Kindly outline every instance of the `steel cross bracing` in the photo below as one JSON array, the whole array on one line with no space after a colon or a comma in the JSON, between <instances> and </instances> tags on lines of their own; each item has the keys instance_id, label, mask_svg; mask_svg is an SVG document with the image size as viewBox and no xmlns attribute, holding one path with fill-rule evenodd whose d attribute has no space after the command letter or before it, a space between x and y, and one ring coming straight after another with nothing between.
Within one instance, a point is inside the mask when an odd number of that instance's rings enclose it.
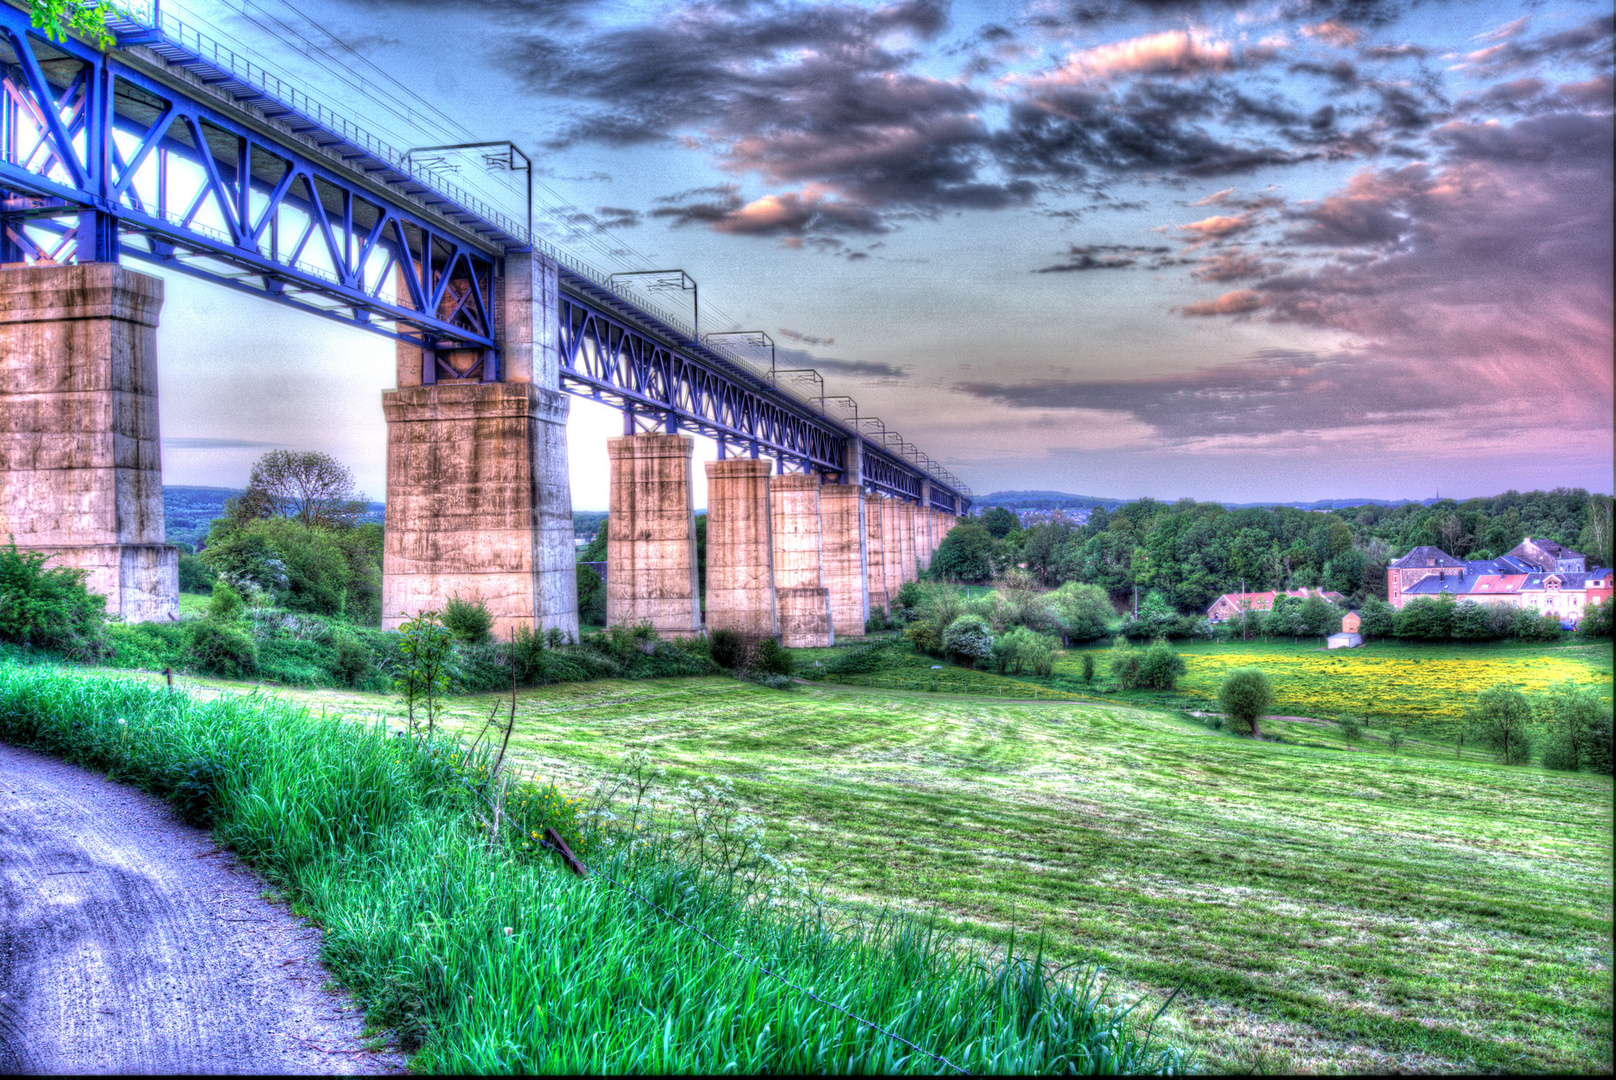
<instances>
[{"instance_id":1,"label":"steel cross bracing","mask_svg":"<svg viewBox=\"0 0 1616 1080\"><path fill-rule=\"evenodd\" d=\"M119 49L105 54L74 39L50 44L31 31L28 13L0 0L0 263L145 260L421 346L424 383L444 378L500 379L495 285L507 253L539 248L562 264L562 387L623 409L777 457L784 467L843 477L849 437L864 431L828 416L822 383L816 407L720 350L708 349L644 303L629 300L598 272L535 240L529 231L435 177L429 185L413 174L406 159L253 64L162 14L161 30L118 19ZM861 440L862 476L869 489L919 502L927 477L934 507L961 513L970 497L954 477L884 428L877 440Z\"/></svg>"},{"instance_id":2,"label":"steel cross bracing","mask_svg":"<svg viewBox=\"0 0 1616 1080\"><path fill-rule=\"evenodd\" d=\"M494 350L493 279L501 247L477 243L424 209L356 176L352 164L331 158L290 131L281 132L219 102L205 86L157 76L153 65L99 52L73 40L50 44L30 32L28 14L0 3L0 238L4 261L117 261L124 255L177 267L188 273L435 348ZM496 377L493 363L479 374Z\"/></svg>"}]
</instances>

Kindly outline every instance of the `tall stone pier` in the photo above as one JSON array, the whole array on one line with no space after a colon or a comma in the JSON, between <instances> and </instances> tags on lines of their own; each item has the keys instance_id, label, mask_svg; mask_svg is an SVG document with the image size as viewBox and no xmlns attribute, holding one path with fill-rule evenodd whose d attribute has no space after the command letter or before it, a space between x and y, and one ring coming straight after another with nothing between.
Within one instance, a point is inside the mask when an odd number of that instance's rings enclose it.
<instances>
[{"instance_id":1,"label":"tall stone pier","mask_svg":"<svg viewBox=\"0 0 1616 1080\"><path fill-rule=\"evenodd\" d=\"M820 486L819 501L821 532L821 579L827 590L834 637L863 637L870 614L870 599L865 525L863 511L865 501L861 488L851 483Z\"/></svg>"},{"instance_id":2,"label":"tall stone pier","mask_svg":"<svg viewBox=\"0 0 1616 1080\"><path fill-rule=\"evenodd\" d=\"M864 514L866 537L867 565L867 592L869 608L872 614L877 611L887 612L889 601L885 575L886 557L884 538L884 504L887 500L876 494L864 494Z\"/></svg>"},{"instance_id":3,"label":"tall stone pier","mask_svg":"<svg viewBox=\"0 0 1616 1080\"><path fill-rule=\"evenodd\" d=\"M917 505L906 500L898 500L897 509L901 547L900 564L900 578L903 583L912 582L918 580L917 519Z\"/></svg>"},{"instance_id":4,"label":"tall stone pier","mask_svg":"<svg viewBox=\"0 0 1616 1080\"><path fill-rule=\"evenodd\" d=\"M50 553L47 567L84 569L87 589L107 598L107 611L131 622L173 619L178 610L177 550L164 542L155 333L163 298L162 281L109 263L0 269L0 542L14 541L19 549Z\"/></svg>"},{"instance_id":5,"label":"tall stone pier","mask_svg":"<svg viewBox=\"0 0 1616 1080\"><path fill-rule=\"evenodd\" d=\"M383 566L383 626L392 628L424 610L440 610L450 597L482 601L494 617L493 632L502 639L520 627L578 632L575 571L566 435L568 400L559 387L556 316L558 304L556 263L540 255L514 255L506 259L506 276L497 283L502 371L498 382L485 382L474 368L463 379L439 374L434 384L422 378L429 362L415 347L399 346L396 389L382 394L388 429L386 524Z\"/></svg>"},{"instance_id":6,"label":"tall stone pier","mask_svg":"<svg viewBox=\"0 0 1616 1080\"><path fill-rule=\"evenodd\" d=\"M776 604L770 495L769 460L731 458L704 463L708 482L706 606L708 629L731 629L751 637L775 636L779 631Z\"/></svg>"},{"instance_id":7,"label":"tall stone pier","mask_svg":"<svg viewBox=\"0 0 1616 1080\"><path fill-rule=\"evenodd\" d=\"M609 624L649 622L661 636L692 637L701 629L701 615L691 473L694 439L674 434L643 434L608 439L610 490L607 548L607 619ZM709 519L709 551L712 537Z\"/></svg>"},{"instance_id":8,"label":"tall stone pier","mask_svg":"<svg viewBox=\"0 0 1616 1080\"><path fill-rule=\"evenodd\" d=\"M882 503L883 569L884 585L889 605L896 597L904 581L902 572L905 543L903 539L901 500L883 495Z\"/></svg>"},{"instance_id":9,"label":"tall stone pier","mask_svg":"<svg viewBox=\"0 0 1616 1080\"><path fill-rule=\"evenodd\" d=\"M822 486L818 475L779 475L770 480L776 606L781 642L788 647L825 647L834 643L829 591L823 584Z\"/></svg>"}]
</instances>

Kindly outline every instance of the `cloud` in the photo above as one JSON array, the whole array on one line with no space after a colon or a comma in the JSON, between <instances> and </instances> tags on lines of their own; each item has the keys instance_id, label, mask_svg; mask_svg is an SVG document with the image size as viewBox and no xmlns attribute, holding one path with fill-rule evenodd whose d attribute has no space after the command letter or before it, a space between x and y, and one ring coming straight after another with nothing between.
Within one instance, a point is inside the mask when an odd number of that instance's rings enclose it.
<instances>
[{"instance_id":1,"label":"cloud","mask_svg":"<svg viewBox=\"0 0 1616 1080\"><path fill-rule=\"evenodd\" d=\"M1332 19L1309 25L1304 25L1301 29L1302 34L1337 48L1346 48L1357 44L1363 37L1362 29Z\"/></svg>"},{"instance_id":2,"label":"cloud","mask_svg":"<svg viewBox=\"0 0 1616 1080\"><path fill-rule=\"evenodd\" d=\"M1153 268L1171 264L1165 258L1171 249L1165 246L1094 245L1079 246L1073 244L1063 257L1066 261L1038 269L1035 273L1056 273L1098 270L1131 269L1144 261Z\"/></svg>"},{"instance_id":3,"label":"cloud","mask_svg":"<svg viewBox=\"0 0 1616 1080\"><path fill-rule=\"evenodd\" d=\"M1459 66L1461 71L1476 77L1494 77L1519 71L1545 61L1561 64L1609 70L1613 54L1613 38L1616 34L1616 15L1604 14L1589 19L1574 27L1530 38L1524 37L1530 20L1524 16L1482 37L1495 43L1466 54Z\"/></svg>"},{"instance_id":4,"label":"cloud","mask_svg":"<svg viewBox=\"0 0 1616 1080\"><path fill-rule=\"evenodd\" d=\"M634 227L640 224L641 220L640 212L634 209L603 206L596 208L595 212L600 229L608 229Z\"/></svg>"},{"instance_id":5,"label":"cloud","mask_svg":"<svg viewBox=\"0 0 1616 1080\"><path fill-rule=\"evenodd\" d=\"M818 356L805 350L778 348L776 352L776 365L782 369L795 368L812 368L823 374L868 381L906 379L909 369L883 362L860 360L854 361Z\"/></svg>"},{"instance_id":6,"label":"cloud","mask_svg":"<svg viewBox=\"0 0 1616 1080\"><path fill-rule=\"evenodd\" d=\"M621 146L676 139L708 153L719 167L737 175L756 175L772 186L788 188L731 208L726 197L660 214L679 224L698 222L744 235L799 235L808 228L852 233L883 231L890 214L931 215L957 208L993 209L1026 203L1036 190L1028 181L987 177L989 130L977 111L986 98L966 82L913 74L907 69L915 57L902 44L928 41L947 25L946 6L938 0L906 0L877 7L778 0L706 0L638 22L620 22L570 35L525 34L510 42L500 61L531 91L584 102L589 108L552 140L557 148L585 141Z\"/></svg>"},{"instance_id":7,"label":"cloud","mask_svg":"<svg viewBox=\"0 0 1616 1080\"><path fill-rule=\"evenodd\" d=\"M1252 230L1256 223L1256 218L1251 214L1244 213L1236 215L1215 215L1192 223L1175 226L1179 231L1188 234L1196 241L1221 240Z\"/></svg>"},{"instance_id":8,"label":"cloud","mask_svg":"<svg viewBox=\"0 0 1616 1080\"><path fill-rule=\"evenodd\" d=\"M1191 275L1197 280L1219 283L1250 280L1271 276L1281 269L1277 263L1246 251L1237 246L1226 250L1212 253L1200 259Z\"/></svg>"},{"instance_id":9,"label":"cloud","mask_svg":"<svg viewBox=\"0 0 1616 1080\"><path fill-rule=\"evenodd\" d=\"M1247 64L1258 57L1236 59L1233 48L1225 41L1181 30L1172 30L1095 47L1071 54L1060 69L1027 81L1034 92L1076 83L1103 82L1130 75L1185 76L1224 71ZM1258 54L1265 60L1269 54Z\"/></svg>"},{"instance_id":10,"label":"cloud","mask_svg":"<svg viewBox=\"0 0 1616 1080\"><path fill-rule=\"evenodd\" d=\"M1264 300L1260 294L1251 290L1236 290L1225 293L1214 300L1190 303L1179 308L1183 315L1187 317L1223 315L1241 315L1249 313L1263 306Z\"/></svg>"},{"instance_id":11,"label":"cloud","mask_svg":"<svg viewBox=\"0 0 1616 1080\"><path fill-rule=\"evenodd\" d=\"M780 328L776 331L786 339L810 346L821 346L834 344L834 338L822 338L786 328Z\"/></svg>"}]
</instances>

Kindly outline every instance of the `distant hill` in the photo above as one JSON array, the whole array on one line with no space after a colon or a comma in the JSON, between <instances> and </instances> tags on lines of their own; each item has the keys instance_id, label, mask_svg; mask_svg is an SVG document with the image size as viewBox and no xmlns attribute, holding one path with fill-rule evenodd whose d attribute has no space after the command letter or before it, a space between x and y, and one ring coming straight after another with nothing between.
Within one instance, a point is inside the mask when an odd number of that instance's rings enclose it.
<instances>
[{"instance_id":1,"label":"distant hill","mask_svg":"<svg viewBox=\"0 0 1616 1080\"><path fill-rule=\"evenodd\" d=\"M196 549L205 538L213 520L224 515L224 503L230 498L242 495L245 490L210 487L175 485L163 485L165 533L168 543L182 542ZM379 523L383 521L383 502L369 502L369 511L359 520Z\"/></svg>"},{"instance_id":2,"label":"distant hill","mask_svg":"<svg viewBox=\"0 0 1616 1080\"><path fill-rule=\"evenodd\" d=\"M1109 498L1043 490L1003 491L975 497L974 502L977 507L1000 506L1018 510L1069 508L1096 506L1112 509L1138 500ZM1225 502L1220 505L1232 510L1252 508L1285 507L1319 511L1366 505L1397 506L1412 503L1429 506L1439 501L1436 497L1420 500L1401 499L1397 500L1362 498L1336 498L1310 501L1271 501L1240 503Z\"/></svg>"},{"instance_id":3,"label":"distant hill","mask_svg":"<svg viewBox=\"0 0 1616 1080\"><path fill-rule=\"evenodd\" d=\"M977 507L999 506L1014 509L1050 509L1100 506L1110 508L1126 504L1133 500L1106 498L1053 491L1032 490L996 492L972 498Z\"/></svg>"}]
</instances>

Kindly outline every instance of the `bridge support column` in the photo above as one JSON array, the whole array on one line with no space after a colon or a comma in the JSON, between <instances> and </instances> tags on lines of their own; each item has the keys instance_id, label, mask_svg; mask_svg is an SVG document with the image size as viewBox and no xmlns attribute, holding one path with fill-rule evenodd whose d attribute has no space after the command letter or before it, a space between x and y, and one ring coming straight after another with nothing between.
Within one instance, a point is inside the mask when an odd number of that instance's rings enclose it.
<instances>
[{"instance_id":1,"label":"bridge support column","mask_svg":"<svg viewBox=\"0 0 1616 1080\"><path fill-rule=\"evenodd\" d=\"M884 539L884 497L867 492L864 496L864 512L867 561L866 565L868 602L871 613L888 611L889 599L886 584L886 557Z\"/></svg>"},{"instance_id":2,"label":"bridge support column","mask_svg":"<svg viewBox=\"0 0 1616 1080\"><path fill-rule=\"evenodd\" d=\"M644 434L607 439L611 471L608 527L607 618L608 624L649 622L661 636L692 637L701 629L701 615L691 473L694 441L691 437L671 434Z\"/></svg>"},{"instance_id":3,"label":"bridge support column","mask_svg":"<svg viewBox=\"0 0 1616 1080\"><path fill-rule=\"evenodd\" d=\"M0 533L21 549L50 553L49 567L85 569L87 589L107 598L107 611L131 622L173 619L178 610L177 550L164 542L155 333L163 298L163 282L109 262L76 265L15 267L0 271Z\"/></svg>"},{"instance_id":4,"label":"bridge support column","mask_svg":"<svg viewBox=\"0 0 1616 1080\"><path fill-rule=\"evenodd\" d=\"M863 637L871 613L865 524L863 510L865 501L861 488L852 484L823 485L818 491L821 527L821 579L828 592L833 637Z\"/></svg>"},{"instance_id":5,"label":"bridge support column","mask_svg":"<svg viewBox=\"0 0 1616 1080\"><path fill-rule=\"evenodd\" d=\"M826 647L834 643L829 591L823 583L823 490L818 474L774 476L770 482L776 607L782 645L799 648Z\"/></svg>"},{"instance_id":6,"label":"bridge support column","mask_svg":"<svg viewBox=\"0 0 1616 1080\"><path fill-rule=\"evenodd\" d=\"M494 617L493 633L504 640L518 627L545 629L556 627L575 637L578 630L565 424L570 406L565 394L526 382L443 382L384 391L383 404L388 430L386 529L384 552L383 627L394 628L424 610L440 610L450 597L482 601Z\"/></svg>"},{"instance_id":7,"label":"bridge support column","mask_svg":"<svg viewBox=\"0 0 1616 1080\"><path fill-rule=\"evenodd\" d=\"M771 481L769 460L729 459L704 463L708 482L706 607L708 630L729 629L754 638L778 635L779 629L776 604L770 495Z\"/></svg>"},{"instance_id":8,"label":"bridge support column","mask_svg":"<svg viewBox=\"0 0 1616 1080\"><path fill-rule=\"evenodd\" d=\"M894 597L903 584L915 579L915 562L913 516L913 505L902 498L891 498L888 507L890 526L889 535L895 536L895 542L888 542L887 547L891 556L888 586L890 594Z\"/></svg>"}]
</instances>

